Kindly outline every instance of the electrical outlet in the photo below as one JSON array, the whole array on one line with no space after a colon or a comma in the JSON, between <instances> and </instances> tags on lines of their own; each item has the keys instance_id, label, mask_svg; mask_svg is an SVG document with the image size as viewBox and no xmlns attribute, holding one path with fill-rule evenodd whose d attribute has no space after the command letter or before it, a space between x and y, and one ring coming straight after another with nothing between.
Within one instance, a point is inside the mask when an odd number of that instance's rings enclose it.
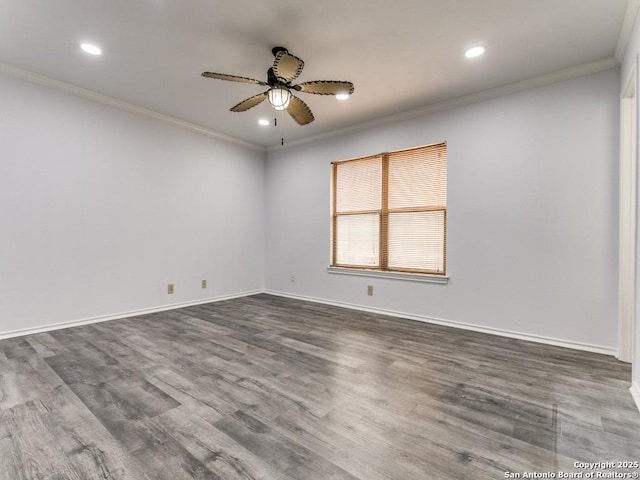
<instances>
[{"instance_id":1,"label":"electrical outlet","mask_svg":"<svg viewBox=\"0 0 640 480\"><path fill-rule=\"evenodd\" d=\"M201 287L202 289L206 289L207 287L207 280L205 279L204 278L201 282Z\"/></svg>"},{"instance_id":2,"label":"electrical outlet","mask_svg":"<svg viewBox=\"0 0 640 480\"><path fill-rule=\"evenodd\" d=\"M296 274L292 273L290 275L290 282L294 283L295 281L295 275Z\"/></svg>"},{"instance_id":3,"label":"electrical outlet","mask_svg":"<svg viewBox=\"0 0 640 480\"><path fill-rule=\"evenodd\" d=\"M369 296L373 296L373 285L368 285L367 288L367 295Z\"/></svg>"},{"instance_id":4,"label":"electrical outlet","mask_svg":"<svg viewBox=\"0 0 640 480\"><path fill-rule=\"evenodd\" d=\"M170 283L167 287L167 293L169 294L173 294L174 292L174 284Z\"/></svg>"}]
</instances>

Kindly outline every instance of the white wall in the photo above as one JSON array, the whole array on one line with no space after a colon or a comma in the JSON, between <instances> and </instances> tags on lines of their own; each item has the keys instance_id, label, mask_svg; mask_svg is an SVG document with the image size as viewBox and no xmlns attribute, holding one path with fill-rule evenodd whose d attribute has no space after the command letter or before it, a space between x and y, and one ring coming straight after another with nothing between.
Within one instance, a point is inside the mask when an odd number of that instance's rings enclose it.
<instances>
[{"instance_id":1,"label":"white wall","mask_svg":"<svg viewBox=\"0 0 640 480\"><path fill-rule=\"evenodd\" d=\"M619 71L615 69L460 108L348 134L312 144L271 151L267 157L266 287L270 291L391 311L560 340L578 345L593 346L612 352L617 348L617 300ZM449 285L439 285L328 274L326 268L329 261L329 162L441 141L448 141L448 263ZM366 284L374 285L374 297L366 296ZM295 273L295 283L290 282L290 273Z\"/></svg>"},{"instance_id":2,"label":"white wall","mask_svg":"<svg viewBox=\"0 0 640 480\"><path fill-rule=\"evenodd\" d=\"M272 291L551 338L616 350L618 109L620 80L617 69L464 107L327 139L321 142L269 152L265 171L263 154L11 77L0 78L0 333L231 295L266 288ZM451 278L448 286L327 274L329 250L329 162L445 140L449 147L448 271ZM175 282L176 294L166 295L166 283ZM366 284L375 285L375 296L366 296ZM200 288L201 278L210 282L207 291Z\"/></svg>"},{"instance_id":3,"label":"white wall","mask_svg":"<svg viewBox=\"0 0 640 480\"><path fill-rule=\"evenodd\" d=\"M227 143L28 82L0 75L0 334L18 330L257 290L263 287L264 253L264 153ZM168 282L175 282L175 294L169 296L166 291ZM204 291L200 286L201 279L208 279L209 287Z\"/></svg>"},{"instance_id":4,"label":"white wall","mask_svg":"<svg viewBox=\"0 0 640 480\"><path fill-rule=\"evenodd\" d=\"M640 22L637 17L626 49L621 68L621 81L620 90L624 89L632 75L636 72L636 83L638 76L638 56L640 53ZM636 289L636 297L635 318L633 330L633 346L634 352L632 364L632 379L633 383L632 390L636 403L640 409L640 295L638 295ZM640 257L636 257L636 286L640 286ZM636 252L640 252L640 237L636 230ZM636 102L639 102L639 94L640 90L636 84ZM640 105L636 103L636 112L640 112ZM640 215L637 219L637 226L640 226ZM638 140L640 138L640 132L636 132ZM636 210L640 214L640 207ZM640 125L640 121L635 124Z\"/></svg>"}]
</instances>

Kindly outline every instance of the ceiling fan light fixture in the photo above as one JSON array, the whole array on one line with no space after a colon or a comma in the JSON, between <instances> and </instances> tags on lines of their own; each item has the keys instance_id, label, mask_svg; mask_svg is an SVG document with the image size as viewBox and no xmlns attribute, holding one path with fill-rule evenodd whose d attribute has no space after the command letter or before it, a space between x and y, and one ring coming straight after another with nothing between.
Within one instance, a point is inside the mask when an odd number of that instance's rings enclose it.
<instances>
[{"instance_id":1,"label":"ceiling fan light fixture","mask_svg":"<svg viewBox=\"0 0 640 480\"><path fill-rule=\"evenodd\" d=\"M282 87L277 86L271 88L268 92L268 99L270 103L274 109L279 111L287 109L289 105L291 98L291 94L289 90Z\"/></svg>"},{"instance_id":2,"label":"ceiling fan light fixture","mask_svg":"<svg viewBox=\"0 0 640 480\"><path fill-rule=\"evenodd\" d=\"M345 100L349 99L350 96L349 93L343 92L339 92L341 93L338 93L334 96L339 100Z\"/></svg>"}]
</instances>

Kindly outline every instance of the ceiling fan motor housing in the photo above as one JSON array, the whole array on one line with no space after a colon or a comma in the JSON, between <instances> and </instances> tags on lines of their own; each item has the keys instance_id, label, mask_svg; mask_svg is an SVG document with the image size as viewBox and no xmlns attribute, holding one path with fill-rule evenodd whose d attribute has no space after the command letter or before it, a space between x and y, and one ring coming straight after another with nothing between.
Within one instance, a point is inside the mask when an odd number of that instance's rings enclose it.
<instances>
[{"instance_id":1,"label":"ceiling fan motor housing","mask_svg":"<svg viewBox=\"0 0 640 480\"><path fill-rule=\"evenodd\" d=\"M279 52L283 52L288 53L288 49L284 48L286 47L278 46L277 46L272 48L272 53L274 56L275 58Z\"/></svg>"}]
</instances>

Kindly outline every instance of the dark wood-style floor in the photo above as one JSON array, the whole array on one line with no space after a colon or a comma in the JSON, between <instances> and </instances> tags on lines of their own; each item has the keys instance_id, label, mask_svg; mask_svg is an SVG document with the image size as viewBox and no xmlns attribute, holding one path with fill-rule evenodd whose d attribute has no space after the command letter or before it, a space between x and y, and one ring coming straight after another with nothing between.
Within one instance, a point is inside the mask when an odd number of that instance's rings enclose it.
<instances>
[{"instance_id":1,"label":"dark wood-style floor","mask_svg":"<svg viewBox=\"0 0 640 480\"><path fill-rule=\"evenodd\" d=\"M580 472L573 462L640 461L640 415L629 394L630 367L609 357L266 295L256 296L0 341L0 479L31 479L279 479L325 480L342 479L505 479L505 472Z\"/></svg>"}]
</instances>

